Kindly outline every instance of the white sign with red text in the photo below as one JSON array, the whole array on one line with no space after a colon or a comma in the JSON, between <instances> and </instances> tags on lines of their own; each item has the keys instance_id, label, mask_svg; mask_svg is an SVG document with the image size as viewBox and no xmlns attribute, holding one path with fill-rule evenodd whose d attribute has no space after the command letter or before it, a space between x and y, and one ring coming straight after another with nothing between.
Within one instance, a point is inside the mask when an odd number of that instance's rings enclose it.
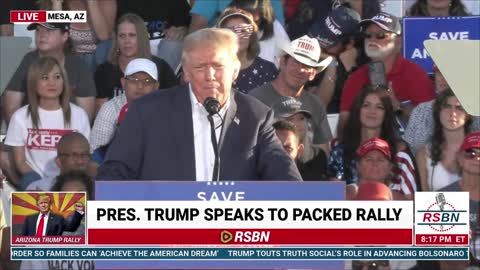
<instances>
[{"instance_id":1,"label":"white sign with red text","mask_svg":"<svg viewBox=\"0 0 480 270\"><path fill-rule=\"evenodd\" d=\"M72 132L72 130L58 129L39 129L29 128L28 131L27 143L26 145L28 149L36 150L57 151L57 147L58 143L62 137L64 135Z\"/></svg>"}]
</instances>

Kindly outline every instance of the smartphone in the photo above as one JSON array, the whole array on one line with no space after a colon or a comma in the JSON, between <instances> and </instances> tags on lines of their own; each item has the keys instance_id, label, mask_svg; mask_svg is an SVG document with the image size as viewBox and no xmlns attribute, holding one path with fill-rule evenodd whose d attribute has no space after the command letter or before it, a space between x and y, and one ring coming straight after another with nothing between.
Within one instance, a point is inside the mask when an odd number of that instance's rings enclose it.
<instances>
[{"instance_id":1,"label":"smartphone","mask_svg":"<svg viewBox=\"0 0 480 270\"><path fill-rule=\"evenodd\" d=\"M385 68L383 62L379 61L374 61L369 63L368 69L368 73L370 82L371 85L375 86L379 86L388 87L388 82L386 77Z\"/></svg>"}]
</instances>

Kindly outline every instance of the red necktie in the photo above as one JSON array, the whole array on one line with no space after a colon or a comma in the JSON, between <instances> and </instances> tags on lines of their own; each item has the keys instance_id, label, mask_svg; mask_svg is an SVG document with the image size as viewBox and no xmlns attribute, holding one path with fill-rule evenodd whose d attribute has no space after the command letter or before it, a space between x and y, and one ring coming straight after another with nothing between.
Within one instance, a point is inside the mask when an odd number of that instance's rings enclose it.
<instances>
[{"instance_id":1,"label":"red necktie","mask_svg":"<svg viewBox=\"0 0 480 270\"><path fill-rule=\"evenodd\" d=\"M39 237L43 236L44 220L45 214L42 214L39 224L37 229L36 236L40 236Z\"/></svg>"}]
</instances>

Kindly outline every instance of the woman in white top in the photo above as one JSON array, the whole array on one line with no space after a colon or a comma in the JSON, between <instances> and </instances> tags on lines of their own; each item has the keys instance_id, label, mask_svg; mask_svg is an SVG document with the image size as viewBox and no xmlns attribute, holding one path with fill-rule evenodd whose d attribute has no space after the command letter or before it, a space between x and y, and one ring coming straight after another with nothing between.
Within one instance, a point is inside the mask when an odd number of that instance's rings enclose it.
<instances>
[{"instance_id":1,"label":"woman in white top","mask_svg":"<svg viewBox=\"0 0 480 270\"><path fill-rule=\"evenodd\" d=\"M273 63L278 67L278 57L284 54L282 48L290 44L290 40L283 26L275 18L271 2L270 0L233 0L228 6L242 9L253 14L255 22L258 27L257 35L259 39L260 47L260 52L259 56L264 59Z\"/></svg>"},{"instance_id":2,"label":"woman in white top","mask_svg":"<svg viewBox=\"0 0 480 270\"><path fill-rule=\"evenodd\" d=\"M456 159L456 155L469 129L471 122L471 116L466 113L451 89L447 89L439 94L433 105L433 111L434 127L431 144L424 146L418 150L416 157L421 181L421 186L423 191L436 191L460 179L459 168Z\"/></svg>"},{"instance_id":3,"label":"woman in white top","mask_svg":"<svg viewBox=\"0 0 480 270\"><path fill-rule=\"evenodd\" d=\"M66 74L56 59L51 57L40 58L29 67L27 78L27 91L29 104L22 107L13 114L7 132L5 144L13 147L15 169L22 175L20 186L22 190L31 183L42 178L58 176L59 170L55 162L58 141L64 134L74 131L78 131L88 138L90 134L90 127L88 117L85 111L79 107L69 102L70 98L70 93L68 81Z\"/></svg>"}]
</instances>

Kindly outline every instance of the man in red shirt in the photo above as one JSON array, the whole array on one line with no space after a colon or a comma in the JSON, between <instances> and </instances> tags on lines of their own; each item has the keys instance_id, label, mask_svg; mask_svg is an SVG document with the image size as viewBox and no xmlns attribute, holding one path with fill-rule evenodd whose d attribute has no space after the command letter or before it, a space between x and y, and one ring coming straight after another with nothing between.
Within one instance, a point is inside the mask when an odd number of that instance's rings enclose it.
<instances>
[{"instance_id":1,"label":"man in red shirt","mask_svg":"<svg viewBox=\"0 0 480 270\"><path fill-rule=\"evenodd\" d=\"M360 24L363 32L365 45L365 54L374 61L381 61L385 68L386 78L390 85L392 100L397 109L401 110L403 115L408 118L413 107L420 103L434 99L434 91L432 82L424 70L418 65L406 59L399 54L401 43L401 26L398 18L385 12L381 12L370 19L363 20ZM342 94L340 108L340 116L337 129L340 138L342 134L343 128L349 116L349 110L354 100L364 85L369 83L368 63L353 72L346 82Z\"/></svg>"}]
</instances>

